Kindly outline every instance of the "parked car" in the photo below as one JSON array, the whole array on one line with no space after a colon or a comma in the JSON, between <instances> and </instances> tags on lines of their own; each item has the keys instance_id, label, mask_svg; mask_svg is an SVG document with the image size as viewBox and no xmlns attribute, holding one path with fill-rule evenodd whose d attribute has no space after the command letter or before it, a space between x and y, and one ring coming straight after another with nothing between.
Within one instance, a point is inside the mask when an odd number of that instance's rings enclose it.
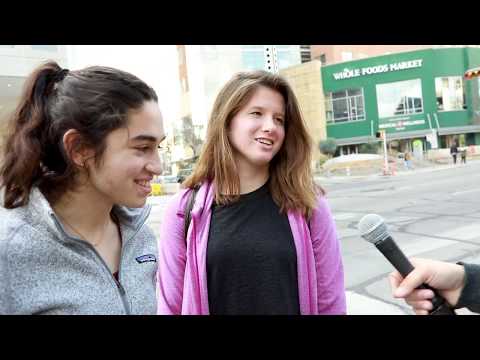
<instances>
[{"instance_id":1,"label":"parked car","mask_svg":"<svg viewBox=\"0 0 480 360\"><path fill-rule=\"evenodd\" d=\"M176 183L177 181L177 176L173 175L161 175L163 176L158 176L156 179L157 182L161 184Z\"/></svg>"},{"instance_id":2,"label":"parked car","mask_svg":"<svg viewBox=\"0 0 480 360\"><path fill-rule=\"evenodd\" d=\"M152 188L150 195L153 196L157 196L165 194L168 190L167 188L172 186L167 185L169 184L176 184L177 182L177 176L169 175L165 175L167 176L157 176L152 180L151 185L151 190Z\"/></svg>"},{"instance_id":3,"label":"parked car","mask_svg":"<svg viewBox=\"0 0 480 360\"><path fill-rule=\"evenodd\" d=\"M177 182L179 183L183 183L188 176L192 173L192 169L181 169L177 174Z\"/></svg>"}]
</instances>

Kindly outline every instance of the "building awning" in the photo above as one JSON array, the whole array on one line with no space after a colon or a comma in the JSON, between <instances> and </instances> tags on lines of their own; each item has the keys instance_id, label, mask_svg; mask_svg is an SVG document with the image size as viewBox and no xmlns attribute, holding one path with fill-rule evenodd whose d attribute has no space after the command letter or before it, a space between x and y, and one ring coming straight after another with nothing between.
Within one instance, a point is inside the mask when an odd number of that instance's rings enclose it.
<instances>
[{"instance_id":1,"label":"building awning","mask_svg":"<svg viewBox=\"0 0 480 360\"><path fill-rule=\"evenodd\" d=\"M470 79L475 78L480 76L480 67L478 67L470 69L465 72L464 77L466 79Z\"/></svg>"},{"instance_id":2,"label":"building awning","mask_svg":"<svg viewBox=\"0 0 480 360\"><path fill-rule=\"evenodd\" d=\"M432 134L432 130L430 129L423 129L425 130L409 131L400 132L392 133L387 133L387 141L394 140L410 139L415 138L426 137L426 135Z\"/></svg>"},{"instance_id":3,"label":"building awning","mask_svg":"<svg viewBox=\"0 0 480 360\"><path fill-rule=\"evenodd\" d=\"M335 139L337 146L352 145L367 143L380 140L373 136L361 136L359 137L345 138L339 139L337 138Z\"/></svg>"},{"instance_id":4,"label":"building awning","mask_svg":"<svg viewBox=\"0 0 480 360\"><path fill-rule=\"evenodd\" d=\"M387 141L406 139L411 139L415 138L426 137L426 135L432 134L432 129L425 129L423 130L411 131L405 132L387 133ZM337 146L352 145L382 141L374 136L359 136L361 137L356 137L340 139L337 138L336 141Z\"/></svg>"},{"instance_id":5,"label":"building awning","mask_svg":"<svg viewBox=\"0 0 480 360\"><path fill-rule=\"evenodd\" d=\"M466 133L473 133L480 132L480 125L469 125L467 126L452 127L440 128L438 130L438 134L441 135L461 134Z\"/></svg>"}]
</instances>

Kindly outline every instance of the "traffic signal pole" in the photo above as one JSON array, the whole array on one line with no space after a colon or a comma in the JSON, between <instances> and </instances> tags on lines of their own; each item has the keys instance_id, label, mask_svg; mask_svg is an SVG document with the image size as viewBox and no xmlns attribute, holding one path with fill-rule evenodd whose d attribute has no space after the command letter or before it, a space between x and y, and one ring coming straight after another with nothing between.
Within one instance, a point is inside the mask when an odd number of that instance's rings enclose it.
<instances>
[{"instance_id":1,"label":"traffic signal pole","mask_svg":"<svg viewBox=\"0 0 480 360\"><path fill-rule=\"evenodd\" d=\"M264 45L264 69L269 72L274 73L278 73L277 50L276 46L274 45Z\"/></svg>"},{"instance_id":2,"label":"traffic signal pole","mask_svg":"<svg viewBox=\"0 0 480 360\"><path fill-rule=\"evenodd\" d=\"M385 175L390 174L388 159L387 147L386 130L383 130L382 133L384 153L384 163Z\"/></svg>"}]
</instances>

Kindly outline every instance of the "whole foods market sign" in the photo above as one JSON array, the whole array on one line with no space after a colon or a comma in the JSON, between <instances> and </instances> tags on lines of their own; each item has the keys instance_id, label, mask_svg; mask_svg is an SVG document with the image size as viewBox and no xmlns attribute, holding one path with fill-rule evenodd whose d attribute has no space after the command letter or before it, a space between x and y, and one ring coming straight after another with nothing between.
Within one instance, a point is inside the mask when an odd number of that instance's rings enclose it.
<instances>
[{"instance_id":1,"label":"whole foods market sign","mask_svg":"<svg viewBox=\"0 0 480 360\"><path fill-rule=\"evenodd\" d=\"M423 59L418 59L414 60L400 62L361 68L354 69L350 69L346 68L341 72L333 73L334 79L337 80L347 79L356 77L369 75L409 69L422 67Z\"/></svg>"}]
</instances>

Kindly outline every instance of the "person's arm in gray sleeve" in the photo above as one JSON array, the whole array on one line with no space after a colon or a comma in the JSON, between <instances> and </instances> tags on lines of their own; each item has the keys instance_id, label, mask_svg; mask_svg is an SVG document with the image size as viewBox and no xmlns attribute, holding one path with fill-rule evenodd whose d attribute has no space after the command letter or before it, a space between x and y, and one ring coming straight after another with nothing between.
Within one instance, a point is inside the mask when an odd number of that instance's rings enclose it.
<instances>
[{"instance_id":1,"label":"person's arm in gray sleeve","mask_svg":"<svg viewBox=\"0 0 480 360\"><path fill-rule=\"evenodd\" d=\"M11 296L10 291L10 283L8 267L7 239L3 236L0 236L0 315L11 314L10 303ZM0 224L0 228L4 225Z\"/></svg>"}]
</instances>

